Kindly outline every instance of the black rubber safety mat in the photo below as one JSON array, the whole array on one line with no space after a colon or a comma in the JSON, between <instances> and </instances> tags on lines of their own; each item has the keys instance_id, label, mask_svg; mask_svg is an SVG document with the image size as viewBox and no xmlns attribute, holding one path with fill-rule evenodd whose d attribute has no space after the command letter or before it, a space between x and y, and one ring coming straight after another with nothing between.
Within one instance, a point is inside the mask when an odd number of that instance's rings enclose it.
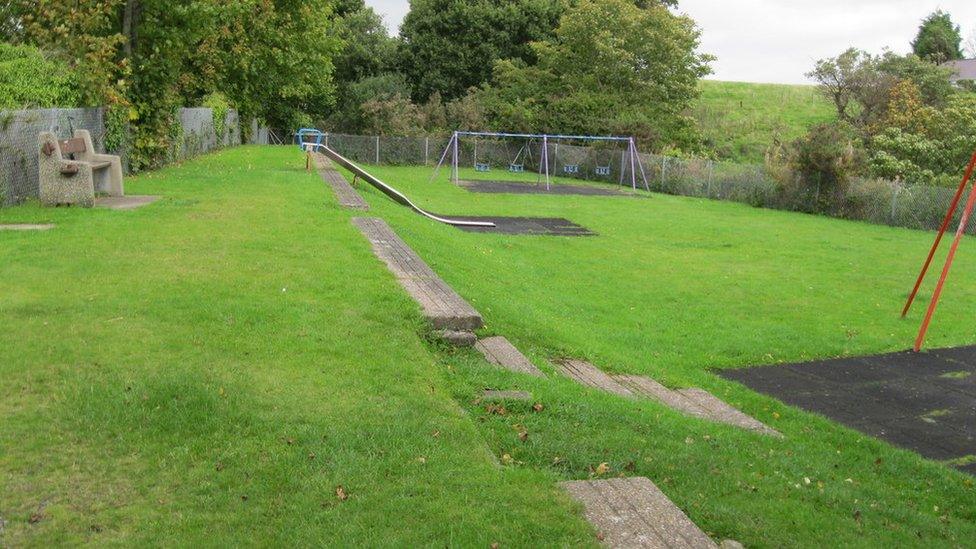
<instances>
[{"instance_id":1,"label":"black rubber safety mat","mask_svg":"<svg viewBox=\"0 0 976 549\"><path fill-rule=\"evenodd\" d=\"M718 372L722 377L740 382L755 390L772 396L786 403L827 417L862 432L976 475L976 345L917 353L910 351L874 356L830 360L779 366L767 366Z\"/></svg>"},{"instance_id":2,"label":"black rubber safety mat","mask_svg":"<svg viewBox=\"0 0 976 549\"><path fill-rule=\"evenodd\" d=\"M477 193L510 194L542 194L596 196L638 196L628 189L608 187L606 188L567 184L552 184L548 191L544 183L534 183L503 181L473 180L461 180L459 185L469 191Z\"/></svg>"},{"instance_id":3,"label":"black rubber safety mat","mask_svg":"<svg viewBox=\"0 0 976 549\"><path fill-rule=\"evenodd\" d=\"M496 227L478 227L455 225L459 229L470 232L518 235L578 236L595 236L596 234L588 229L563 218L506 217L475 217L450 215L450 219L465 221L489 221L495 223Z\"/></svg>"}]
</instances>

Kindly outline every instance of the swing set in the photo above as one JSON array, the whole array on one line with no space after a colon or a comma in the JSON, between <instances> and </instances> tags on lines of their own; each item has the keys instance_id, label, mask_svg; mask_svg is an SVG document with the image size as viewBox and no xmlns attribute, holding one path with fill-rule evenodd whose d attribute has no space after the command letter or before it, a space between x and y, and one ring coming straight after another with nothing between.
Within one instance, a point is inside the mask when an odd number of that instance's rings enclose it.
<instances>
[{"instance_id":1,"label":"swing set","mask_svg":"<svg viewBox=\"0 0 976 549\"><path fill-rule=\"evenodd\" d=\"M482 140L504 141L507 154L507 172L518 174L526 172L526 164L533 165L532 150L538 146L538 181L545 180L546 190L551 190L553 173L560 166L559 145L566 142L573 143L623 145L620 152L621 164L618 170L619 184L624 185L628 183L635 191L640 180L646 190L650 190L643 164L637 151L635 139L631 137L601 136L588 136L454 131L431 177L433 182L442 167L449 161L451 168L450 181L458 185L463 150L462 141L472 139L471 165L478 174L492 172L492 159L480 144ZM579 178L585 174L584 164L578 160L579 151L572 147L573 152L563 155L575 157L561 163L561 173L568 177ZM612 163L613 152L607 160L597 163L593 168L593 175L600 178L612 177L614 170ZM522 142L515 156L511 155L511 141Z\"/></svg>"},{"instance_id":2,"label":"swing set","mask_svg":"<svg viewBox=\"0 0 976 549\"><path fill-rule=\"evenodd\" d=\"M976 182L975 182L962 212L959 224L953 241L949 249L945 263L934 291L914 345L914 351L919 352L923 346L926 334L940 298L959 245L965 233L968 223L976 202ZM914 301L946 231L950 224L955 214L964 191L972 179L976 165L976 153L975 151L966 169L962 180L952 200L912 291L902 311L903 318L907 315Z\"/></svg>"}]
</instances>

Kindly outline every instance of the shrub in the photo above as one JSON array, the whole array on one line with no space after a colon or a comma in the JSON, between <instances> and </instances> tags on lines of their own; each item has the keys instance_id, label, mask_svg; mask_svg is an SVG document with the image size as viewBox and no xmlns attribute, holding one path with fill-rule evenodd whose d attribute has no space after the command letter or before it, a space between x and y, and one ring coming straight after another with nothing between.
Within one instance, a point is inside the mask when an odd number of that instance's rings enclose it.
<instances>
[{"instance_id":1,"label":"shrub","mask_svg":"<svg viewBox=\"0 0 976 549\"><path fill-rule=\"evenodd\" d=\"M0 42L0 108L5 109L60 107L79 107L80 95L75 74L66 66L48 58L37 48L30 46L16 46Z\"/></svg>"},{"instance_id":2,"label":"shrub","mask_svg":"<svg viewBox=\"0 0 976 549\"><path fill-rule=\"evenodd\" d=\"M861 172L865 164L865 155L855 131L850 125L842 123L816 125L807 135L796 140L793 145L792 164L806 189L814 192L815 200L814 208L818 211L827 211L845 191L851 177Z\"/></svg>"},{"instance_id":3,"label":"shrub","mask_svg":"<svg viewBox=\"0 0 976 549\"><path fill-rule=\"evenodd\" d=\"M216 137L219 144L223 144L223 141L226 129L226 121L227 115L231 108L231 106L226 96L220 92L212 92L205 97L202 103L202 106L212 109L213 126Z\"/></svg>"}]
</instances>

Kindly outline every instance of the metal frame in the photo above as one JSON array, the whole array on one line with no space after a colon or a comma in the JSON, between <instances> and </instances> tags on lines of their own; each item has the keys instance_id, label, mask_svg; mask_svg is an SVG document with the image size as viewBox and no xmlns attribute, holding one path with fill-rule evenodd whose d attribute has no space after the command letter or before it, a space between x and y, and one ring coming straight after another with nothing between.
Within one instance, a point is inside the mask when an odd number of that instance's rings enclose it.
<instances>
[{"instance_id":1,"label":"metal frame","mask_svg":"<svg viewBox=\"0 0 976 549\"><path fill-rule=\"evenodd\" d=\"M619 142L627 144L626 152L621 159L621 185L624 184L623 175L628 163L630 168L630 182L633 189L637 191L638 170L646 190L650 190L643 164L636 147L636 140L632 137L610 136L588 136L580 135L512 133L505 132L454 131L429 181L433 181L450 154L451 171L450 179L456 186L459 182L459 141L461 137L469 137L533 139L542 139L542 151L540 161L540 178L544 178L547 190L551 190L551 176L549 168L550 159L548 150L550 141L555 139L557 148L559 140L607 142Z\"/></svg>"},{"instance_id":2,"label":"metal frame","mask_svg":"<svg viewBox=\"0 0 976 549\"><path fill-rule=\"evenodd\" d=\"M932 296L914 345L914 351L919 352L924 342L927 331L940 299L943 289L960 242L965 232L970 217L976 203L976 184L974 184L964 208L954 239L950 247L943 269ZM925 261L912 291L902 311L902 318L907 315L915 299L945 233L957 209L959 202L966 187L970 182L976 169L976 152L974 152L941 225L935 240Z\"/></svg>"}]
</instances>

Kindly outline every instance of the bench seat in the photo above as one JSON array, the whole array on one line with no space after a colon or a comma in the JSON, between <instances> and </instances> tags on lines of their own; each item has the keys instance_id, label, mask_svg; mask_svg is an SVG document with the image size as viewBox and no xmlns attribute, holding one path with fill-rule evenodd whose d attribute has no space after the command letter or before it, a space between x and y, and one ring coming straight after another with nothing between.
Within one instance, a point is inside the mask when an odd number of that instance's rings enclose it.
<instances>
[{"instance_id":1,"label":"bench seat","mask_svg":"<svg viewBox=\"0 0 976 549\"><path fill-rule=\"evenodd\" d=\"M119 156L98 153L92 143L90 133L85 130L76 130L72 138L60 140L53 132L40 132L38 138L39 152L38 156L39 196L42 204L53 206L60 205L77 205L85 207L93 207L96 194L117 197L124 197L122 164Z\"/></svg>"}]
</instances>

